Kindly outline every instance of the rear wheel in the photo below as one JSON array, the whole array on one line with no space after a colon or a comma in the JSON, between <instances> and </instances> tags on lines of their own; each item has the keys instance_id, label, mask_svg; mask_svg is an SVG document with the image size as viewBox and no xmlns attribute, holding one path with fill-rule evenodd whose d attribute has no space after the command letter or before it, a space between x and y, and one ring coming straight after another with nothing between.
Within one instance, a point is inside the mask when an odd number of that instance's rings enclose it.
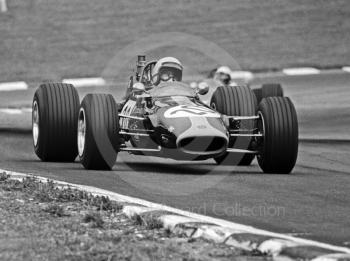
<instances>
[{"instance_id":1,"label":"rear wheel","mask_svg":"<svg viewBox=\"0 0 350 261\"><path fill-rule=\"evenodd\" d=\"M88 94L83 99L80 107L78 119L78 149L80 161L86 169L105 170L111 170L116 160L119 149L119 129L118 110L117 105L112 95L102 94Z\"/></svg>"},{"instance_id":2,"label":"rear wheel","mask_svg":"<svg viewBox=\"0 0 350 261\"><path fill-rule=\"evenodd\" d=\"M283 89L281 85L281 84L274 83L270 83L268 84L263 84L262 87L262 96L263 98L272 97L283 97Z\"/></svg>"},{"instance_id":3,"label":"rear wheel","mask_svg":"<svg viewBox=\"0 0 350 261\"><path fill-rule=\"evenodd\" d=\"M255 89L253 90L257 100L258 105L262 100L263 98L272 97L283 97L284 95L283 89L281 85L282 84L272 83L266 83L268 84L263 84L261 88Z\"/></svg>"},{"instance_id":4,"label":"rear wheel","mask_svg":"<svg viewBox=\"0 0 350 261\"><path fill-rule=\"evenodd\" d=\"M261 154L257 158L261 169L266 173L290 173L294 167L296 162L298 151L298 125L296 112L293 104L288 97L269 97L264 99L263 99L259 106L259 113L262 119L258 125L260 131L264 134L262 144Z\"/></svg>"},{"instance_id":5,"label":"rear wheel","mask_svg":"<svg viewBox=\"0 0 350 261\"><path fill-rule=\"evenodd\" d=\"M257 102L258 105L261 101L263 96L262 95L262 88L259 88L251 90L254 92Z\"/></svg>"},{"instance_id":6,"label":"rear wheel","mask_svg":"<svg viewBox=\"0 0 350 261\"><path fill-rule=\"evenodd\" d=\"M228 86L226 87L220 87L215 91L213 95L210 103L212 108L223 114L230 116L252 116L256 115L257 106L256 101L254 94L251 89L247 86ZM254 154L239 154L225 153L224 155L214 158L218 164L233 165L250 165L253 160L255 156ZM251 137L238 137L236 138L230 138L229 148L233 146L236 148L246 149L250 147L252 139ZM244 121L244 126L240 126L248 129L253 129L255 125L254 121Z\"/></svg>"},{"instance_id":7,"label":"rear wheel","mask_svg":"<svg viewBox=\"0 0 350 261\"><path fill-rule=\"evenodd\" d=\"M79 107L79 97L77 92L73 85L60 83L47 83L41 85L35 92L32 105L32 128L34 149L37 156L43 161L73 162L78 154L77 149L76 137L77 133L77 119Z\"/></svg>"}]
</instances>

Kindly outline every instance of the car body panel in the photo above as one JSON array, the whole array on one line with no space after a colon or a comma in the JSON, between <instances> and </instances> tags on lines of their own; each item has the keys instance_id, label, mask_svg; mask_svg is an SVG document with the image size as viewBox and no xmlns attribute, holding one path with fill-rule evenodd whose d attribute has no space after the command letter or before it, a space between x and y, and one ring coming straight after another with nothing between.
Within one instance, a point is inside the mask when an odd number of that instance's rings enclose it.
<instances>
[{"instance_id":1,"label":"car body panel","mask_svg":"<svg viewBox=\"0 0 350 261\"><path fill-rule=\"evenodd\" d=\"M163 156L174 158L195 159L202 158L209 158L222 154L226 151L229 139L229 134L220 114L210 108L200 101L195 92L189 85L181 82L173 82L166 84L166 83L156 87L149 92L152 100L152 108L145 108L145 99L141 96L134 95L125 103L120 114L136 117L145 117L144 121L121 117L120 122L121 128L130 132L138 130L152 131L149 138L134 135L128 139L134 147L155 147L160 146L163 150Z\"/></svg>"}]
</instances>

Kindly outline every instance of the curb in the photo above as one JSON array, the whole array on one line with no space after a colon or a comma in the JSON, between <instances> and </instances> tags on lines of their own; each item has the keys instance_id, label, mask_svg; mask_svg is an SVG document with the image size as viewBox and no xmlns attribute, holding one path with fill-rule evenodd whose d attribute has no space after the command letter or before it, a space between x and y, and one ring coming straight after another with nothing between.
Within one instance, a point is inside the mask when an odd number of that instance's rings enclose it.
<instances>
[{"instance_id":1,"label":"curb","mask_svg":"<svg viewBox=\"0 0 350 261\"><path fill-rule=\"evenodd\" d=\"M123 211L131 220L136 217L140 218L149 213L156 216L158 220L162 223L164 228L169 229L172 233L190 238L201 238L211 241L215 243L224 244L243 250L263 255L272 256L274 260L300 260L323 261L331 261L350 260L350 248L347 254L324 248L306 244L302 244L298 242L281 238L244 232L244 230L237 230L225 227L219 226L213 223L206 223L201 220L189 217L168 213L170 214L157 215L159 210L142 206L124 206Z\"/></svg>"},{"instance_id":2,"label":"curb","mask_svg":"<svg viewBox=\"0 0 350 261\"><path fill-rule=\"evenodd\" d=\"M341 67L337 67L324 69L319 69L315 67L299 67L285 68L278 70L268 70L250 71L246 70L238 71L232 71L231 78L235 80L241 79L246 80L250 80L254 78L274 77L279 76L297 76L314 75L326 73L350 73L350 66L345 66ZM62 79L62 83L68 83L73 84L76 88L93 87L102 87L107 85L107 81L103 78L99 77L90 77L88 78L78 78ZM30 84L23 81L17 81L15 82L6 82L0 83L0 91L12 91L27 90L29 85Z\"/></svg>"},{"instance_id":3,"label":"curb","mask_svg":"<svg viewBox=\"0 0 350 261\"><path fill-rule=\"evenodd\" d=\"M16 81L18 82L8 82L0 83L0 91L5 91L22 90L27 90L28 88L28 84L26 82L20 81Z\"/></svg>"},{"instance_id":4,"label":"curb","mask_svg":"<svg viewBox=\"0 0 350 261\"><path fill-rule=\"evenodd\" d=\"M122 195L105 190L89 186L80 185L54 180L53 181L60 187L68 187L84 190L95 195L106 196L113 200L123 204L122 212L129 218L143 220L147 216L152 217L159 222L165 229L169 229L172 233L190 238L202 238L216 243L225 244L243 250L257 254L270 256L275 260L300 260L323 261L343 261L350 260L350 248L338 247L315 241L303 239L257 229L251 227L222 220L222 224L232 224L231 227L219 224L211 221L216 219L189 212L178 210L165 206L143 200ZM12 179L21 179L25 177L33 177L34 175L15 172L0 169L0 172L10 175ZM41 182L47 182L47 178L36 176Z\"/></svg>"},{"instance_id":5,"label":"curb","mask_svg":"<svg viewBox=\"0 0 350 261\"><path fill-rule=\"evenodd\" d=\"M106 84L106 83L105 79L98 77L94 78L82 78L68 79L64 79L63 78L62 83L71 84L75 86L76 88L87 87L95 86L96 87L105 86Z\"/></svg>"}]
</instances>

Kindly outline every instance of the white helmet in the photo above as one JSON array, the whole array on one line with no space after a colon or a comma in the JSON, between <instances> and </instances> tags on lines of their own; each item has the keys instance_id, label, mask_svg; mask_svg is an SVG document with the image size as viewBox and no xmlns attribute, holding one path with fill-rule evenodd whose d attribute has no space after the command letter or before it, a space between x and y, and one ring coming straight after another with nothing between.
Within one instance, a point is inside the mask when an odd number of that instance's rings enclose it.
<instances>
[{"instance_id":1,"label":"white helmet","mask_svg":"<svg viewBox=\"0 0 350 261\"><path fill-rule=\"evenodd\" d=\"M166 57L159 59L152 70L151 74L152 76L152 81L154 85L158 85L161 81L165 81L172 80L181 81L182 79L182 75L183 67L180 61L177 59L173 57Z\"/></svg>"},{"instance_id":2,"label":"white helmet","mask_svg":"<svg viewBox=\"0 0 350 261\"><path fill-rule=\"evenodd\" d=\"M225 66L222 66L218 68L216 72L217 73L227 74L230 75L231 73L231 69L229 67Z\"/></svg>"},{"instance_id":3,"label":"white helmet","mask_svg":"<svg viewBox=\"0 0 350 261\"><path fill-rule=\"evenodd\" d=\"M227 85L230 83L231 79L231 74L232 72L230 68L226 66L222 66L218 68L215 74L215 78L224 84Z\"/></svg>"}]
</instances>

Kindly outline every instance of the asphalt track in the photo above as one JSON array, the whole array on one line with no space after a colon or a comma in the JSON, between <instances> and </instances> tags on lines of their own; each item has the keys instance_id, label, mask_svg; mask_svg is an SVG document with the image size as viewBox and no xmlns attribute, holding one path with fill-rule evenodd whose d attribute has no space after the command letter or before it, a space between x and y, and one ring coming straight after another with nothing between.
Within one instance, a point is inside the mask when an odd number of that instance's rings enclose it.
<instances>
[{"instance_id":1,"label":"asphalt track","mask_svg":"<svg viewBox=\"0 0 350 261\"><path fill-rule=\"evenodd\" d=\"M0 168L22 172L28 172L69 182L95 186L123 194L169 205L174 207L241 223L276 232L286 233L344 246L350 246L350 142L335 142L328 139L348 139L349 121L350 74L328 74L299 77L285 77L278 79L257 79L255 83L281 81L288 95L295 101L299 118L301 134L305 137L318 137L321 141L301 142L297 165L292 174L288 175L270 174L262 174L255 161L252 167L238 167L216 166L212 160L201 162L179 162L166 159L148 158L120 153L116 164L112 172L92 171L85 171L79 163L41 163L33 152L31 135L23 133L0 132ZM22 103L27 103L26 97ZM11 104L11 99L6 100Z\"/></svg>"}]
</instances>

